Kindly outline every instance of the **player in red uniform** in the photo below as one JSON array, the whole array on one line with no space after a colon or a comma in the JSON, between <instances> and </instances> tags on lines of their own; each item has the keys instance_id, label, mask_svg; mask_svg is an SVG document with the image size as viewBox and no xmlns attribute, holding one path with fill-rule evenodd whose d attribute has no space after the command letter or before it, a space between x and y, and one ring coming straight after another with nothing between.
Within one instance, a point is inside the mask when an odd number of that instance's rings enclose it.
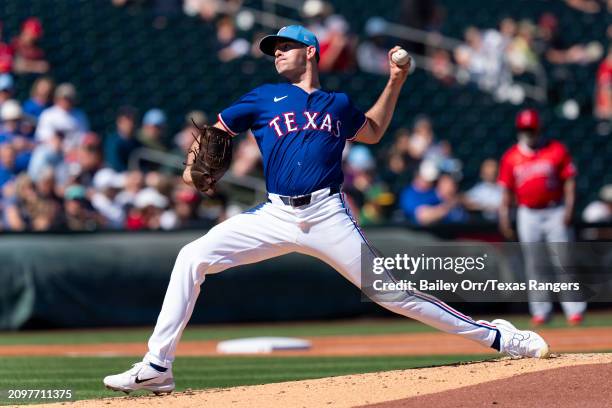
<instances>
[{"instance_id":1,"label":"player in red uniform","mask_svg":"<svg viewBox=\"0 0 612 408\"><path fill-rule=\"evenodd\" d=\"M517 218L518 239L523 243L535 243L540 242L555 243L568 242L570 238L570 226L574 209L575 197L575 181L576 171L567 148L559 141L542 137L538 112L532 109L520 111L516 118L516 125L519 141L502 156L498 182L503 186L504 191L499 220L501 231L507 239L514 239L514 234L510 219L510 208L515 197L518 205ZM547 257L546 251L536 244L522 246L525 260L526 275L528 279L543 280L542 266L547 264L540 257ZM533 325L543 324L550 318L552 311L552 304L547 298L538 298L530 291L530 310ZM561 302L565 314L570 324L575 325L581 323L586 307L586 302Z\"/></svg>"}]
</instances>

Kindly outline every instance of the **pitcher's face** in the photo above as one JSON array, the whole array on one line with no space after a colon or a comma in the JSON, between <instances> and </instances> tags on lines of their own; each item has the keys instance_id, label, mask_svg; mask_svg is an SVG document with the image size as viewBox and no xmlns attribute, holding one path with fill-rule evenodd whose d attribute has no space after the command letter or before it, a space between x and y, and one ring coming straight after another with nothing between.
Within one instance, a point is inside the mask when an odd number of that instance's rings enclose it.
<instances>
[{"instance_id":1,"label":"pitcher's face","mask_svg":"<svg viewBox=\"0 0 612 408\"><path fill-rule=\"evenodd\" d=\"M283 41L282 40L276 43L274 54L275 58L275 66L278 73L286 77L292 77L299 76L306 71L306 65L308 58L308 47L305 45L291 40Z\"/></svg>"}]
</instances>

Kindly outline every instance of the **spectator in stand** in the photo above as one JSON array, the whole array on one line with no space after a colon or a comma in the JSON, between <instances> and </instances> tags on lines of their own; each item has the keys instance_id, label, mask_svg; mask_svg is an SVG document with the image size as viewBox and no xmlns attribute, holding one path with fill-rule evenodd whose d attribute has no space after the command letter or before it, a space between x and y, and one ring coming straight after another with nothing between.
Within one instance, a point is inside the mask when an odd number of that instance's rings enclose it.
<instances>
[{"instance_id":1,"label":"spectator in stand","mask_svg":"<svg viewBox=\"0 0 612 408\"><path fill-rule=\"evenodd\" d=\"M374 225L383 223L390 218L395 200L395 195L389 191L384 183L374 183L366 192L365 197L365 201L359 213L359 223L362 225Z\"/></svg>"},{"instance_id":2,"label":"spectator in stand","mask_svg":"<svg viewBox=\"0 0 612 408\"><path fill-rule=\"evenodd\" d=\"M28 165L33 147L33 143L28 137L21 133L22 111L18 102L14 100L9 100L4 103L0 109L0 118L2 122L0 129L0 143L10 143L14 148L16 156L16 166L19 172L25 170Z\"/></svg>"},{"instance_id":3,"label":"spectator in stand","mask_svg":"<svg viewBox=\"0 0 612 408\"><path fill-rule=\"evenodd\" d=\"M198 207L202 200L198 193L191 188L182 186L180 186L173 192L173 209L176 219L174 225L174 229L179 228L208 228L215 224L216 218L212 221L205 219L198 218Z\"/></svg>"},{"instance_id":4,"label":"spectator in stand","mask_svg":"<svg viewBox=\"0 0 612 408\"><path fill-rule=\"evenodd\" d=\"M407 152L411 159L419 163L425 156L428 150L430 149L434 142L433 126L430 119L426 116L420 114L415 120L413 128L406 145Z\"/></svg>"},{"instance_id":5,"label":"spectator in stand","mask_svg":"<svg viewBox=\"0 0 612 408\"><path fill-rule=\"evenodd\" d=\"M134 206L134 202L137 195L139 191L143 188L144 182L144 177L143 173L139 170L133 170L125 173L125 184L123 190L117 194L115 201L121 205L125 210L133 206Z\"/></svg>"},{"instance_id":6,"label":"spectator in stand","mask_svg":"<svg viewBox=\"0 0 612 408\"><path fill-rule=\"evenodd\" d=\"M599 119L608 120L612 120L612 46L610 46L606 57L599 66L596 77L595 96L595 116Z\"/></svg>"},{"instance_id":7,"label":"spectator in stand","mask_svg":"<svg viewBox=\"0 0 612 408\"><path fill-rule=\"evenodd\" d=\"M420 225L430 225L442 222L449 223L466 222L467 214L460 204L457 191L457 184L453 178L447 174L440 175L439 170L434 162L425 160L421 164L412 184L404 189L400 196L400 206L406 218L413 223Z\"/></svg>"},{"instance_id":8,"label":"spectator in stand","mask_svg":"<svg viewBox=\"0 0 612 408\"><path fill-rule=\"evenodd\" d=\"M37 43L43 36L43 28L39 18L31 17L24 22L19 36L14 38L10 44L14 51L13 71L18 74L30 73L43 74L49 71L50 66L46 60L44 51L39 47Z\"/></svg>"},{"instance_id":9,"label":"spectator in stand","mask_svg":"<svg viewBox=\"0 0 612 408\"><path fill-rule=\"evenodd\" d=\"M408 184L412 178L412 172L408 170L406 158L401 153L394 150L395 149L390 149L387 156L386 168L381 175L382 180L388 185L390 190L393 194L398 195L404 186Z\"/></svg>"},{"instance_id":10,"label":"spectator in stand","mask_svg":"<svg viewBox=\"0 0 612 408\"><path fill-rule=\"evenodd\" d=\"M127 171L129 158L133 151L140 147L140 143L136 138L135 132L136 128L136 112L134 108L126 106L119 109L115 123L116 127L115 131L108 135L104 142L104 159L106 164L111 168L119 172Z\"/></svg>"},{"instance_id":11,"label":"spectator in stand","mask_svg":"<svg viewBox=\"0 0 612 408\"><path fill-rule=\"evenodd\" d=\"M385 34L386 30L386 21L380 17L373 17L367 20L365 27L365 31L368 38L357 47L356 57L358 66L361 71L374 74L383 75L387 74L389 69L388 58L388 39Z\"/></svg>"},{"instance_id":12,"label":"spectator in stand","mask_svg":"<svg viewBox=\"0 0 612 408\"><path fill-rule=\"evenodd\" d=\"M120 229L124 226L125 218L124 208L116 199L117 195L125 184L125 175L116 172L110 168L104 168L97 171L93 179L93 185L94 189L91 195L91 203L93 207L101 216L104 220L104 224L107 228L116 229Z\"/></svg>"},{"instance_id":13,"label":"spectator in stand","mask_svg":"<svg viewBox=\"0 0 612 408\"><path fill-rule=\"evenodd\" d=\"M452 85L455 81L451 55L447 50L441 49L433 49L430 56L429 67L434 77L441 82L446 85Z\"/></svg>"},{"instance_id":14,"label":"spectator in stand","mask_svg":"<svg viewBox=\"0 0 612 408\"><path fill-rule=\"evenodd\" d=\"M31 229L35 231L39 231L58 230L62 228L63 222L61 214L62 212L62 203L55 191L55 175L52 168L45 168L38 176L38 180L34 182L35 190L37 194L38 200L31 208Z\"/></svg>"},{"instance_id":15,"label":"spectator in stand","mask_svg":"<svg viewBox=\"0 0 612 408\"><path fill-rule=\"evenodd\" d=\"M0 189L6 183L12 180L19 174L21 169L17 166L16 159L16 153L14 148L11 143L4 143L0 145Z\"/></svg>"},{"instance_id":16,"label":"spectator in stand","mask_svg":"<svg viewBox=\"0 0 612 408\"><path fill-rule=\"evenodd\" d=\"M64 161L64 157L62 145L64 136L62 132L55 132L48 143L39 144L34 148L28 167L27 173L34 182L37 182L39 175L47 168L53 169L56 173L63 174L68 170L65 168L66 164Z\"/></svg>"},{"instance_id":17,"label":"spectator in stand","mask_svg":"<svg viewBox=\"0 0 612 408\"><path fill-rule=\"evenodd\" d=\"M95 174L103 165L103 156L100 138L97 134L90 132L85 135L81 146L78 149L76 156L76 163L78 166L78 184L82 185L88 188L92 187Z\"/></svg>"},{"instance_id":18,"label":"spectator in stand","mask_svg":"<svg viewBox=\"0 0 612 408\"><path fill-rule=\"evenodd\" d=\"M34 143L34 136L36 128L37 120L36 118L24 112L23 113L22 119L20 123L20 133L33 143Z\"/></svg>"},{"instance_id":19,"label":"spectator in stand","mask_svg":"<svg viewBox=\"0 0 612 408\"><path fill-rule=\"evenodd\" d=\"M198 135L198 130L194 125L193 121L199 126L208 125L208 117L203 111L195 110L188 113L185 117L185 122L182 130L174 136L173 141L176 147L175 151L178 156L185 157L190 149L194 139L194 135Z\"/></svg>"},{"instance_id":20,"label":"spectator in stand","mask_svg":"<svg viewBox=\"0 0 612 408\"><path fill-rule=\"evenodd\" d=\"M47 143L58 130L64 134L64 150L70 160L75 151L80 145L85 134L89 129L89 123L85 113L76 107L77 93L74 85L67 83L62 83L55 89L54 96L54 105L44 110L40 115L35 135L37 141L43 143Z\"/></svg>"},{"instance_id":21,"label":"spectator in stand","mask_svg":"<svg viewBox=\"0 0 612 408\"><path fill-rule=\"evenodd\" d=\"M237 38L236 33L236 28L233 19L230 17L222 17L217 23L217 33L216 37L217 41L216 47L219 60L223 62L227 62L247 55L250 51L250 43L246 40L242 38Z\"/></svg>"},{"instance_id":22,"label":"spectator in stand","mask_svg":"<svg viewBox=\"0 0 612 408\"><path fill-rule=\"evenodd\" d=\"M353 211L357 216L366 200L367 191L371 188L374 182L374 178L376 167L376 163L374 158L368 147L361 145L354 145L350 148L345 165L344 172L345 176L344 191L352 200L351 201L357 211Z\"/></svg>"},{"instance_id":23,"label":"spectator in stand","mask_svg":"<svg viewBox=\"0 0 612 408\"><path fill-rule=\"evenodd\" d=\"M507 52L508 48L516 36L517 35L518 27L517 23L514 19L509 17L505 17L500 21L499 28L500 39L499 40L499 48L506 52Z\"/></svg>"},{"instance_id":24,"label":"spectator in stand","mask_svg":"<svg viewBox=\"0 0 612 408\"><path fill-rule=\"evenodd\" d=\"M354 65L354 58L355 40L353 36L349 34L349 25L345 18L339 15L332 15L326 19L327 34L320 40L320 55L319 68L321 72L345 72L351 69Z\"/></svg>"},{"instance_id":25,"label":"spectator in stand","mask_svg":"<svg viewBox=\"0 0 612 408\"><path fill-rule=\"evenodd\" d=\"M46 200L41 200L34 206L32 211L31 230L36 232L47 231L58 231L64 229L63 219L63 215L62 213L63 207L54 201Z\"/></svg>"},{"instance_id":26,"label":"spectator in stand","mask_svg":"<svg viewBox=\"0 0 612 408\"><path fill-rule=\"evenodd\" d=\"M601 187L599 194L599 200L591 202L583 211L582 217L585 222L592 223L599 223L612 222L612 183Z\"/></svg>"},{"instance_id":27,"label":"spectator in stand","mask_svg":"<svg viewBox=\"0 0 612 408\"><path fill-rule=\"evenodd\" d=\"M497 182L498 168L498 164L496 160L490 158L483 161L480 170L480 176L481 180L469 190L465 193L463 202L466 208L472 211L479 211L486 220L496 221L499 208L501 204L502 196L502 188Z\"/></svg>"},{"instance_id":28,"label":"spectator in stand","mask_svg":"<svg viewBox=\"0 0 612 408\"><path fill-rule=\"evenodd\" d=\"M12 181L6 184L3 190L3 222L5 229L12 231L23 231L30 229L31 221L31 211L38 201L38 198L32 182L26 174L21 174ZM3 149L0 146L0 151Z\"/></svg>"},{"instance_id":29,"label":"spectator in stand","mask_svg":"<svg viewBox=\"0 0 612 408\"><path fill-rule=\"evenodd\" d=\"M452 149L449 142L444 140L436 142L433 129L433 124L427 116L421 115L415 119L415 123L407 147L408 155L412 162L418 163L422 160L429 160L434 162L441 171L461 177L461 165L460 161L452 157Z\"/></svg>"},{"instance_id":30,"label":"spectator in stand","mask_svg":"<svg viewBox=\"0 0 612 408\"><path fill-rule=\"evenodd\" d=\"M482 33L476 27L470 26L465 30L464 35L465 44L461 45L455 49L455 59L458 65L471 82L477 83L481 83L485 77L487 70L488 63L486 51L483 45Z\"/></svg>"},{"instance_id":31,"label":"spectator in stand","mask_svg":"<svg viewBox=\"0 0 612 408\"><path fill-rule=\"evenodd\" d=\"M149 187L140 191L137 195L134 202L134 207L129 211L126 223L129 230L140 230L144 229L153 230L157 230L161 229L161 219L163 214L169 203L169 199L153 188Z\"/></svg>"},{"instance_id":32,"label":"spectator in stand","mask_svg":"<svg viewBox=\"0 0 612 408\"><path fill-rule=\"evenodd\" d=\"M51 99L55 85L53 80L49 77L44 76L37 79L32 86L30 98L23 103L23 109L24 113L38 119L43 111L51 106Z\"/></svg>"},{"instance_id":33,"label":"spectator in stand","mask_svg":"<svg viewBox=\"0 0 612 408\"><path fill-rule=\"evenodd\" d=\"M54 175L52 169L46 169L40 176L38 183L34 184L25 173L20 175L4 189L5 193L3 203L4 208L3 223L7 230L20 231L32 230L36 231L57 230L62 228L63 220L61 213L61 202L55 194L54 187Z\"/></svg>"},{"instance_id":34,"label":"spectator in stand","mask_svg":"<svg viewBox=\"0 0 612 408\"><path fill-rule=\"evenodd\" d=\"M0 108L0 143L12 143L16 137L21 136L19 123L22 118L22 110L19 104L16 100L10 99L5 102Z\"/></svg>"},{"instance_id":35,"label":"spectator in stand","mask_svg":"<svg viewBox=\"0 0 612 408\"><path fill-rule=\"evenodd\" d=\"M612 184L607 184L600 189L599 196L599 200L591 202L584 210L582 216L583 221L587 223L612 223ZM607 226L603 226L586 228L582 230L581 238L598 241L612 241L612 226ZM608 265L612 266L612 254L609 250L607 255Z\"/></svg>"},{"instance_id":36,"label":"spectator in stand","mask_svg":"<svg viewBox=\"0 0 612 408\"><path fill-rule=\"evenodd\" d=\"M387 154L386 167L381 176L382 180L389 186L390 190L393 194L398 196L403 188L411 182L415 170L418 166L419 162L411 158L409 154L410 136L409 129L401 128L396 131L393 145L388 149Z\"/></svg>"},{"instance_id":37,"label":"spectator in stand","mask_svg":"<svg viewBox=\"0 0 612 408\"><path fill-rule=\"evenodd\" d=\"M72 231L93 231L99 229L102 223L101 218L93 209L87 195L87 189L83 186L78 184L74 184L67 187L64 194L64 214L67 228Z\"/></svg>"},{"instance_id":38,"label":"spectator in stand","mask_svg":"<svg viewBox=\"0 0 612 408\"><path fill-rule=\"evenodd\" d=\"M14 82L12 76L9 74L0 74L0 108L3 103L12 98L14 90Z\"/></svg>"},{"instance_id":39,"label":"spectator in stand","mask_svg":"<svg viewBox=\"0 0 612 408\"><path fill-rule=\"evenodd\" d=\"M498 29L488 29L484 31L482 39L484 52L487 56L486 74L481 85L486 89L498 89L502 87L512 84L512 73L506 58L506 54L510 45L514 39L517 30L516 23L512 18L505 18L500 21Z\"/></svg>"},{"instance_id":40,"label":"spectator in stand","mask_svg":"<svg viewBox=\"0 0 612 408\"><path fill-rule=\"evenodd\" d=\"M593 41L586 44L576 44L572 45L568 44L563 40L559 27L559 23L557 18L554 14L547 12L540 17L538 24L538 37L534 45L535 51L539 54L546 57L549 62L555 64L587 64L592 63L600 59L603 53L603 49L600 43Z\"/></svg>"},{"instance_id":41,"label":"spectator in stand","mask_svg":"<svg viewBox=\"0 0 612 408\"><path fill-rule=\"evenodd\" d=\"M11 46L3 41L3 25L0 20L0 74L9 73L12 71L13 60L13 56L14 52Z\"/></svg>"},{"instance_id":42,"label":"spectator in stand","mask_svg":"<svg viewBox=\"0 0 612 408\"><path fill-rule=\"evenodd\" d=\"M517 35L509 46L506 56L507 58L513 73L517 75L522 75L525 71L532 70L538 63L538 57L534 49L535 34L536 30L532 22L525 20L519 23L518 28Z\"/></svg>"},{"instance_id":43,"label":"spectator in stand","mask_svg":"<svg viewBox=\"0 0 612 408\"><path fill-rule=\"evenodd\" d=\"M433 162L427 161L423 161L420 165L418 171L415 175L411 185L404 188L400 195L399 205L406 219L415 224L424 224L424 220L419 213L420 207L427 205L434 205L440 203L435 192L435 183L439 175L439 170Z\"/></svg>"},{"instance_id":44,"label":"spectator in stand","mask_svg":"<svg viewBox=\"0 0 612 408\"><path fill-rule=\"evenodd\" d=\"M440 201L439 204L419 210L421 221L426 224L442 222L443 223L463 223L467 222L469 218L468 214L462 205L460 199L458 185L455 179L449 174L443 173L438 180L436 188L436 194Z\"/></svg>"},{"instance_id":45,"label":"spectator in stand","mask_svg":"<svg viewBox=\"0 0 612 408\"><path fill-rule=\"evenodd\" d=\"M321 0L306 0L303 4L301 12L304 18L306 27L312 32L313 32L319 41L326 37L327 33L327 27L325 23L326 18L332 15L333 11L333 6L328 2Z\"/></svg>"},{"instance_id":46,"label":"spectator in stand","mask_svg":"<svg viewBox=\"0 0 612 408\"><path fill-rule=\"evenodd\" d=\"M154 108L147 111L144 116L141 129L139 130L137 139L143 146L154 150L163 151L167 151L167 148L165 144L165 133L167 121L165 113L161 110L157 108Z\"/></svg>"},{"instance_id":47,"label":"spectator in stand","mask_svg":"<svg viewBox=\"0 0 612 408\"><path fill-rule=\"evenodd\" d=\"M477 84L481 89L492 90L510 82L511 78L510 72L506 67L504 57L504 53L507 47L507 38L499 31L493 29L482 32L478 29L474 27L469 27L465 32L465 44L460 46L455 49L455 58L459 66L463 70L460 74Z\"/></svg>"},{"instance_id":48,"label":"spectator in stand","mask_svg":"<svg viewBox=\"0 0 612 408\"><path fill-rule=\"evenodd\" d=\"M151 188L163 195L169 200L175 187L177 183L176 177L157 171L151 171L147 173L146 172L144 181L145 183L145 188Z\"/></svg>"}]
</instances>

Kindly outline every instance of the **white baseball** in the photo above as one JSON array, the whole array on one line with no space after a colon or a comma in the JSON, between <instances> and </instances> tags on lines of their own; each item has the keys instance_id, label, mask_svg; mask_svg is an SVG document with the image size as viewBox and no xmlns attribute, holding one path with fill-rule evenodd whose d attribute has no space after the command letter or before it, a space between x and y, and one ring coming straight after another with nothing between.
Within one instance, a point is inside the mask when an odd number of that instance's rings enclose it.
<instances>
[{"instance_id":1,"label":"white baseball","mask_svg":"<svg viewBox=\"0 0 612 408\"><path fill-rule=\"evenodd\" d=\"M405 65L409 63L410 65L409 69L409 73L412 73L414 71L415 67L414 61L410 54L405 50L400 48L400 49L394 52L391 57L392 61L399 66Z\"/></svg>"}]
</instances>

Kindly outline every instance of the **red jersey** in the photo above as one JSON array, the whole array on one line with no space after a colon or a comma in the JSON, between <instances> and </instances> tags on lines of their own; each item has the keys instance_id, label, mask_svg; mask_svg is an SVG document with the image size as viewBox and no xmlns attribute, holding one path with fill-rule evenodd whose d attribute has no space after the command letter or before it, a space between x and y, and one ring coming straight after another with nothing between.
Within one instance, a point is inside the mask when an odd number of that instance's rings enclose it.
<instances>
[{"instance_id":1,"label":"red jersey","mask_svg":"<svg viewBox=\"0 0 612 408\"><path fill-rule=\"evenodd\" d=\"M12 68L14 53L12 48L7 44L0 42L0 74L5 73L10 73Z\"/></svg>"},{"instance_id":2,"label":"red jersey","mask_svg":"<svg viewBox=\"0 0 612 408\"><path fill-rule=\"evenodd\" d=\"M541 147L532 151L518 144L511 147L503 156L501 160L498 183L515 193L519 205L535 208L544 208L561 202L563 198L563 185L566 180L576 175L576 169L572 162L572 158L564 145L557 141L551 140Z\"/></svg>"},{"instance_id":3,"label":"red jersey","mask_svg":"<svg viewBox=\"0 0 612 408\"><path fill-rule=\"evenodd\" d=\"M612 86L612 61L610 58L606 58L600 65L597 72L596 81L597 86L596 91L595 101L597 108L603 110L609 107L611 101L607 99L604 89Z\"/></svg>"}]
</instances>

